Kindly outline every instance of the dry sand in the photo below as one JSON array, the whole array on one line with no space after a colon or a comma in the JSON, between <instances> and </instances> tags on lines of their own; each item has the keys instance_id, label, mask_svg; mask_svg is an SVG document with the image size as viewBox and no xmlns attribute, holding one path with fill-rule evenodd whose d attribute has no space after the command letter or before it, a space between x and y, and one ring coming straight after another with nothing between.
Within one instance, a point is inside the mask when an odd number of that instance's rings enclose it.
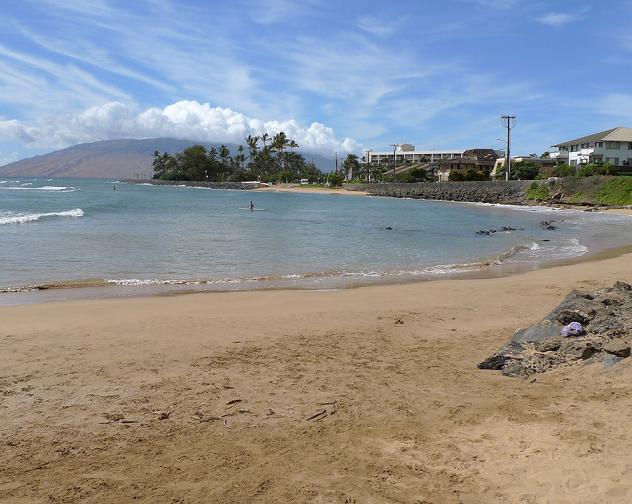
<instances>
[{"instance_id":1,"label":"dry sand","mask_svg":"<svg viewBox=\"0 0 632 504\"><path fill-rule=\"evenodd\" d=\"M627 360L606 371L598 364L565 368L527 380L505 378L494 372L478 370L475 366L518 328L540 320L573 286L591 290L621 280L632 281L632 254L619 257L543 270L502 278L441 281L330 292L284 291L184 295L169 297L64 302L0 308L0 502L164 503L240 503L244 502L319 503L632 503L632 429L629 418L632 407L632 368Z\"/></svg>"}]
</instances>

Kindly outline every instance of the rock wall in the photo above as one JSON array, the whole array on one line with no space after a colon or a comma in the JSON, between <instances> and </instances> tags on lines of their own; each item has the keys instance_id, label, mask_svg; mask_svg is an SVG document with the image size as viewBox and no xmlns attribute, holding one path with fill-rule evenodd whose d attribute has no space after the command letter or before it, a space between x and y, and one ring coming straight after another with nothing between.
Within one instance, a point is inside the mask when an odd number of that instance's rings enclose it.
<instances>
[{"instance_id":1,"label":"rock wall","mask_svg":"<svg viewBox=\"0 0 632 504\"><path fill-rule=\"evenodd\" d=\"M509 204L524 204L526 200L526 191L532 182L526 181L495 182L489 181L481 181L479 182L433 182L411 183L384 183L362 184L345 184L343 188L353 191L363 191L375 196L382 196L404 198L439 200Z\"/></svg>"},{"instance_id":2,"label":"rock wall","mask_svg":"<svg viewBox=\"0 0 632 504\"><path fill-rule=\"evenodd\" d=\"M257 183L222 182L213 182L191 181L172 181L153 179L140 180L134 179L124 180L122 182L133 184L144 184L161 185L178 186L201 187L213 189L244 190L252 190L257 188L261 185Z\"/></svg>"}]
</instances>

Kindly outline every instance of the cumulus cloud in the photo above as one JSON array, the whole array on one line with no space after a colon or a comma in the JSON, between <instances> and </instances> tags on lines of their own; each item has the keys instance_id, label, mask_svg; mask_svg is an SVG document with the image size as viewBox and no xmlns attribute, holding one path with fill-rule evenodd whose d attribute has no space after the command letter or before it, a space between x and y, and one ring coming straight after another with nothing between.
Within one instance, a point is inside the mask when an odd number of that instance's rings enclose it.
<instances>
[{"instance_id":1,"label":"cumulus cloud","mask_svg":"<svg viewBox=\"0 0 632 504\"><path fill-rule=\"evenodd\" d=\"M316 122L306 127L293 119L282 121L266 121L248 117L229 108L213 107L208 103L182 100L162 108L151 108L137 112L121 102L112 102L93 107L76 114L42 120L31 123L23 123L16 120L0 120L0 138L17 138L28 144L43 147L61 147L84 142L124 138L143 138L166 137L208 142L242 143L247 135L275 134L282 131L298 143L303 151L329 155L335 152L359 152L362 146L350 138L338 139L332 128Z\"/></svg>"}]
</instances>

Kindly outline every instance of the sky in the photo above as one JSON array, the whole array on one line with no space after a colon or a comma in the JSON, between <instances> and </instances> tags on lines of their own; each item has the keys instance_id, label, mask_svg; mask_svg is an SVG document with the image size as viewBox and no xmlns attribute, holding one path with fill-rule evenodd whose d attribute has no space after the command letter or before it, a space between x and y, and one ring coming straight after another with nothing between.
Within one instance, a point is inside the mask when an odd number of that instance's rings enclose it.
<instances>
[{"instance_id":1,"label":"sky","mask_svg":"<svg viewBox=\"0 0 632 504\"><path fill-rule=\"evenodd\" d=\"M516 115L517 122L512 134L512 151L517 154L542 153L555 143L620 125L632 126L632 0L342 0L134 0L0 0L0 164L83 142L119 138L148 138L166 136L202 141L240 143L246 135L284 131L306 151L324 154L385 150L393 143L411 143L419 149L505 148L501 114Z\"/></svg>"}]
</instances>

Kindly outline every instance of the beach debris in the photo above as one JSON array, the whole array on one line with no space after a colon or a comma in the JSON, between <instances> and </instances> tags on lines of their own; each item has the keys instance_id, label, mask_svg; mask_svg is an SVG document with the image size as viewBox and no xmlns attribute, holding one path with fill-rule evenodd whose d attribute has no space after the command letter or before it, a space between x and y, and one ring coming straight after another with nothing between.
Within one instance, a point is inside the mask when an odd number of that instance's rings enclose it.
<instances>
[{"instance_id":1,"label":"beach debris","mask_svg":"<svg viewBox=\"0 0 632 504\"><path fill-rule=\"evenodd\" d=\"M323 418L328 414L326 409L324 409L308 418L307 421L317 420L321 420Z\"/></svg>"},{"instance_id":2,"label":"beach debris","mask_svg":"<svg viewBox=\"0 0 632 504\"><path fill-rule=\"evenodd\" d=\"M333 400L335 401L323 402L317 403L318 406L325 406L325 408L305 420L307 421L317 421L321 420L327 416L332 415L336 413L338 409L338 404L337 400ZM328 412L327 407L330 407Z\"/></svg>"},{"instance_id":3,"label":"beach debris","mask_svg":"<svg viewBox=\"0 0 632 504\"><path fill-rule=\"evenodd\" d=\"M404 323L404 321L399 317L397 317L394 322L396 326L397 325L403 325Z\"/></svg>"},{"instance_id":4,"label":"beach debris","mask_svg":"<svg viewBox=\"0 0 632 504\"><path fill-rule=\"evenodd\" d=\"M222 420L222 418L215 416L209 416L205 415L201 412L198 411L193 414L193 418L197 419L200 423L205 423L213 421L218 421Z\"/></svg>"},{"instance_id":5,"label":"beach debris","mask_svg":"<svg viewBox=\"0 0 632 504\"><path fill-rule=\"evenodd\" d=\"M228 406L233 406L239 403L243 402L243 400L241 399L231 399L233 400L229 400L226 404Z\"/></svg>"},{"instance_id":6,"label":"beach debris","mask_svg":"<svg viewBox=\"0 0 632 504\"><path fill-rule=\"evenodd\" d=\"M565 337L569 337L580 336L584 334L584 328L580 322L574 321L565 326L561 330L561 334Z\"/></svg>"},{"instance_id":7,"label":"beach debris","mask_svg":"<svg viewBox=\"0 0 632 504\"><path fill-rule=\"evenodd\" d=\"M580 362L602 362L605 367L631 356L632 350L632 286L623 282L616 282L613 287L598 290L592 293L573 291L553 310L540 322L529 327L518 329L511 339L496 352L478 365L480 369L500 370L504 375L523 377Z\"/></svg>"}]
</instances>

